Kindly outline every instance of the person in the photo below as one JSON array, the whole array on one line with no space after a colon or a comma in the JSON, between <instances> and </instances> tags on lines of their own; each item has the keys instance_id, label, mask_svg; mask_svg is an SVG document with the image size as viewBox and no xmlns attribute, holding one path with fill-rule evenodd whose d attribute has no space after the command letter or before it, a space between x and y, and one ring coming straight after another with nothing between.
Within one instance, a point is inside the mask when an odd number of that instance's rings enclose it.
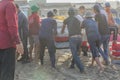
<instances>
[{"instance_id":1,"label":"person","mask_svg":"<svg viewBox=\"0 0 120 80\"><path fill-rule=\"evenodd\" d=\"M2 0L0 3L0 80L14 80L15 66L15 60L16 50L21 53L23 52L22 44L20 44L20 41L18 33L17 14L16 8L14 2L14 0Z\"/></svg>"},{"instance_id":2,"label":"person","mask_svg":"<svg viewBox=\"0 0 120 80\"><path fill-rule=\"evenodd\" d=\"M55 47L54 38L57 34L57 24L55 20L53 19L54 15L55 14L51 11L50 10L47 14L47 18L43 19L41 23L41 27L39 31L39 35L40 45L40 57L41 65L45 64L44 63L43 59L44 61L44 57L45 47L49 48L48 49L49 54L52 68L56 68L55 63L56 62L55 58L55 54L56 50Z\"/></svg>"},{"instance_id":3,"label":"person","mask_svg":"<svg viewBox=\"0 0 120 80\"><path fill-rule=\"evenodd\" d=\"M29 39L30 45L29 52L31 61L32 59L32 52L34 47L35 59L33 60L37 63L39 59L38 60L39 56L39 38L38 34L39 36L40 23L41 19L40 21L40 16L38 15L39 7L38 7L34 5L31 7L32 14L29 16Z\"/></svg>"},{"instance_id":4,"label":"person","mask_svg":"<svg viewBox=\"0 0 120 80\"><path fill-rule=\"evenodd\" d=\"M94 7L95 17L95 19L98 24L99 31L101 36L101 45L103 45L103 51L100 47L99 50L104 60L106 65L110 64L109 63L109 52L108 51L109 47L108 43L109 45L109 39L110 37L109 32L108 23L106 18L105 15L100 13L100 10L98 6L96 4Z\"/></svg>"},{"instance_id":5,"label":"person","mask_svg":"<svg viewBox=\"0 0 120 80\"><path fill-rule=\"evenodd\" d=\"M79 69L81 73L84 73L84 67L80 59L78 54L80 46L81 46L82 40L81 35L80 22L75 16L75 10L72 6L70 9L69 7L68 13L69 17L68 18L64 20L63 25L61 32L62 33L64 33L65 27L67 26L69 34L69 38L70 48L72 53L72 57L73 57L72 63L75 63ZM74 64L71 64L70 68L74 68Z\"/></svg>"},{"instance_id":6,"label":"person","mask_svg":"<svg viewBox=\"0 0 120 80\"><path fill-rule=\"evenodd\" d=\"M100 72L104 70L103 66L100 61L99 58L99 51L98 51L100 39L101 38L99 33L98 28L96 21L93 20L92 17L93 19L93 14L91 12L87 12L85 16L87 18L83 21L82 26L84 28L85 28L87 36L88 42L90 46L90 49L92 53L92 64L94 60L95 60L97 64L98 64L100 68Z\"/></svg>"},{"instance_id":7,"label":"person","mask_svg":"<svg viewBox=\"0 0 120 80\"><path fill-rule=\"evenodd\" d=\"M88 51L87 38L86 34L85 33L85 29L82 29L81 34L82 32L82 42L81 49L82 47L83 56L88 56L87 51ZM80 6L79 9L79 14L75 17L80 21L81 25L84 19L85 11L85 7L84 6Z\"/></svg>"},{"instance_id":8,"label":"person","mask_svg":"<svg viewBox=\"0 0 120 80\"><path fill-rule=\"evenodd\" d=\"M114 32L113 35L113 41L116 41L117 40L118 28L116 25L112 15L111 8L111 6L109 2L106 2L105 4L105 8L108 18L108 22L110 33L113 31Z\"/></svg>"},{"instance_id":9,"label":"person","mask_svg":"<svg viewBox=\"0 0 120 80\"><path fill-rule=\"evenodd\" d=\"M58 16L58 12L57 9L53 9L53 12L55 16Z\"/></svg>"},{"instance_id":10,"label":"person","mask_svg":"<svg viewBox=\"0 0 120 80\"><path fill-rule=\"evenodd\" d=\"M105 15L105 16L108 21L108 17L106 12L102 6L101 3L97 3L93 6L98 6L100 10L100 13Z\"/></svg>"},{"instance_id":11,"label":"person","mask_svg":"<svg viewBox=\"0 0 120 80\"><path fill-rule=\"evenodd\" d=\"M29 58L28 47L27 48L28 44L27 45L28 41L28 22L27 18L24 14L20 9L18 4L16 4L16 6L18 14L18 27L19 35L23 45L24 51L24 55L23 53L21 59L17 60L20 61L22 61L24 63L29 62Z\"/></svg>"}]
</instances>

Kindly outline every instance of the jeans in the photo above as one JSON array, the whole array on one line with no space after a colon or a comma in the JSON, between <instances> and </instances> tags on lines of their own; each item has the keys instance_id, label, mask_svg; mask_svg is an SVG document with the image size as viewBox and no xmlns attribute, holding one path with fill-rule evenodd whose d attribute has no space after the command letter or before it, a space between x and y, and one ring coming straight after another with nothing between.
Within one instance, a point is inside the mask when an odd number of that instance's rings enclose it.
<instances>
[{"instance_id":1,"label":"jeans","mask_svg":"<svg viewBox=\"0 0 120 80\"><path fill-rule=\"evenodd\" d=\"M14 80L15 64L15 55L16 49L14 48L10 48L6 49L0 49L0 80Z\"/></svg>"},{"instance_id":2,"label":"jeans","mask_svg":"<svg viewBox=\"0 0 120 80\"><path fill-rule=\"evenodd\" d=\"M98 49L99 47L99 40L93 40L95 39L91 40L88 39L88 42L90 46L90 49L92 53L92 58L95 59L95 58L100 56L99 53Z\"/></svg>"},{"instance_id":3,"label":"jeans","mask_svg":"<svg viewBox=\"0 0 120 80\"><path fill-rule=\"evenodd\" d=\"M75 63L79 69L81 73L82 72L84 71L84 67L80 59L78 54L79 50L79 49L81 45L82 40L81 37L70 37L69 41L70 45L70 47L72 54L73 58L72 63Z\"/></svg>"},{"instance_id":4,"label":"jeans","mask_svg":"<svg viewBox=\"0 0 120 80\"><path fill-rule=\"evenodd\" d=\"M40 40L40 57L41 63L43 66L43 62L45 49L47 46L49 54L52 67L55 67L55 60L56 62L55 57L55 53L56 51L54 41L53 39L42 38L38 39Z\"/></svg>"},{"instance_id":5,"label":"jeans","mask_svg":"<svg viewBox=\"0 0 120 80\"><path fill-rule=\"evenodd\" d=\"M99 45L103 45L103 51L100 46L99 48L99 51L103 58L108 65L109 62L109 58L108 60L109 54L109 50L108 52L109 48L109 40L110 36L108 35L102 35L101 38L101 44Z\"/></svg>"}]
</instances>

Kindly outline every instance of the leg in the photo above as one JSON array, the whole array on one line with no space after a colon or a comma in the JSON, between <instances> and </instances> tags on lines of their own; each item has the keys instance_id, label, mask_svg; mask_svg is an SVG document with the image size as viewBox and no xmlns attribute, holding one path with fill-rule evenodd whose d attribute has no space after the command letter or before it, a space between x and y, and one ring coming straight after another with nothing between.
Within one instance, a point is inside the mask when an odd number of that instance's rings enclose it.
<instances>
[{"instance_id":1,"label":"leg","mask_svg":"<svg viewBox=\"0 0 120 80\"><path fill-rule=\"evenodd\" d=\"M37 35L33 38L35 38L35 62L38 62L39 60L40 47L39 36Z\"/></svg>"},{"instance_id":2,"label":"leg","mask_svg":"<svg viewBox=\"0 0 120 80\"><path fill-rule=\"evenodd\" d=\"M77 46L78 48L78 44L80 47L81 43L81 38L70 38L70 47L74 61L75 61L75 63L80 70L80 72L84 72L84 67L81 61L80 60L78 53Z\"/></svg>"},{"instance_id":3,"label":"leg","mask_svg":"<svg viewBox=\"0 0 120 80\"><path fill-rule=\"evenodd\" d=\"M29 48L30 59L32 60L32 54L34 43L34 41L31 35L29 38L30 47Z\"/></svg>"},{"instance_id":4,"label":"leg","mask_svg":"<svg viewBox=\"0 0 120 80\"><path fill-rule=\"evenodd\" d=\"M47 45L49 54L52 67L55 68L55 61L56 63L55 54L56 50L55 47L54 40L48 40L47 43L48 41Z\"/></svg>"},{"instance_id":5,"label":"leg","mask_svg":"<svg viewBox=\"0 0 120 80\"><path fill-rule=\"evenodd\" d=\"M41 38L40 40L39 38L40 44L40 56L39 54L40 58L39 56L40 60L42 66L44 63L43 64L44 55L46 44L46 40Z\"/></svg>"},{"instance_id":6,"label":"leg","mask_svg":"<svg viewBox=\"0 0 120 80\"><path fill-rule=\"evenodd\" d=\"M0 54L1 56L0 63L1 61L0 66L1 66L0 69L0 80L14 80L15 64L15 55L16 49L14 48L10 48L8 49L2 50L2 53L1 53ZM1 51L0 49L0 53Z\"/></svg>"},{"instance_id":7,"label":"leg","mask_svg":"<svg viewBox=\"0 0 120 80\"><path fill-rule=\"evenodd\" d=\"M108 57L109 59L109 54L108 49L109 51L109 44L108 46L109 42L109 35L105 35L103 41L103 47L105 56L105 60L104 58L106 64L108 65L110 63Z\"/></svg>"},{"instance_id":8,"label":"leg","mask_svg":"<svg viewBox=\"0 0 120 80\"><path fill-rule=\"evenodd\" d=\"M90 47L92 54L93 58L99 66L102 71L103 69L102 65L99 59L99 53L97 48L99 47L96 46L96 42L94 41L89 41Z\"/></svg>"}]
</instances>

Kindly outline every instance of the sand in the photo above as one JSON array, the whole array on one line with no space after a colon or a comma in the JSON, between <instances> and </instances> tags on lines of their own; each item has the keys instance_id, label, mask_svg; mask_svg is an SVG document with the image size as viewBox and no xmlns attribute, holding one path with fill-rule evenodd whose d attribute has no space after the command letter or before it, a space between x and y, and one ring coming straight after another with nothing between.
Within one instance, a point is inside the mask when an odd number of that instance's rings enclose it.
<instances>
[{"instance_id":1,"label":"sand","mask_svg":"<svg viewBox=\"0 0 120 80\"><path fill-rule=\"evenodd\" d=\"M81 74L76 66L75 69L69 69L70 62L71 56L70 50L66 50L68 49L64 50L57 50L56 56L57 62L56 66L57 68L55 69L51 68L50 63L48 52L46 50L44 62L45 64L43 66L39 64L37 64L33 62L25 64L19 63L17 61L16 66L15 80L120 80L120 67L119 65L115 66L119 69L117 70L115 70L110 67L112 66L107 66L105 67L105 71L103 73L99 73L98 70L97 65L93 66L94 67L90 67L87 65L91 62L90 57L83 57L82 55L80 56L85 66L85 68L86 74Z\"/></svg>"}]
</instances>

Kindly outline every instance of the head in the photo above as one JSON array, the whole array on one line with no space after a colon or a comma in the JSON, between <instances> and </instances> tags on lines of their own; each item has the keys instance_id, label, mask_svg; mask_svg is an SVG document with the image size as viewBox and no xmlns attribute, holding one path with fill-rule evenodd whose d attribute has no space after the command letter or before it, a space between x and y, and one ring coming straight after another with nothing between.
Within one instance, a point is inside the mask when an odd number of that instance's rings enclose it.
<instances>
[{"instance_id":1,"label":"head","mask_svg":"<svg viewBox=\"0 0 120 80\"><path fill-rule=\"evenodd\" d=\"M75 10L72 6L70 9L69 7L68 14L70 16L74 16L75 14Z\"/></svg>"},{"instance_id":2,"label":"head","mask_svg":"<svg viewBox=\"0 0 120 80\"><path fill-rule=\"evenodd\" d=\"M20 9L18 4L14 4L16 5L17 13Z\"/></svg>"},{"instance_id":3,"label":"head","mask_svg":"<svg viewBox=\"0 0 120 80\"><path fill-rule=\"evenodd\" d=\"M80 6L79 9L80 13L83 14L85 13L85 7L84 6Z\"/></svg>"},{"instance_id":4,"label":"head","mask_svg":"<svg viewBox=\"0 0 120 80\"><path fill-rule=\"evenodd\" d=\"M106 11L110 11L111 6L109 2L107 2L106 1L105 6Z\"/></svg>"},{"instance_id":5,"label":"head","mask_svg":"<svg viewBox=\"0 0 120 80\"><path fill-rule=\"evenodd\" d=\"M93 18L93 16L92 12L88 11L90 12L86 12L85 17L86 18Z\"/></svg>"},{"instance_id":6,"label":"head","mask_svg":"<svg viewBox=\"0 0 120 80\"><path fill-rule=\"evenodd\" d=\"M56 15L57 13L57 9L53 9L53 11Z\"/></svg>"},{"instance_id":7,"label":"head","mask_svg":"<svg viewBox=\"0 0 120 80\"><path fill-rule=\"evenodd\" d=\"M93 9L95 14L100 13L100 7L98 5L94 5Z\"/></svg>"},{"instance_id":8,"label":"head","mask_svg":"<svg viewBox=\"0 0 120 80\"><path fill-rule=\"evenodd\" d=\"M54 13L51 11L50 10L47 14L47 17L49 17L53 18L54 17Z\"/></svg>"},{"instance_id":9,"label":"head","mask_svg":"<svg viewBox=\"0 0 120 80\"><path fill-rule=\"evenodd\" d=\"M31 7L32 14L33 13L37 13L39 11L39 7L38 7L34 5L34 6Z\"/></svg>"}]
</instances>

